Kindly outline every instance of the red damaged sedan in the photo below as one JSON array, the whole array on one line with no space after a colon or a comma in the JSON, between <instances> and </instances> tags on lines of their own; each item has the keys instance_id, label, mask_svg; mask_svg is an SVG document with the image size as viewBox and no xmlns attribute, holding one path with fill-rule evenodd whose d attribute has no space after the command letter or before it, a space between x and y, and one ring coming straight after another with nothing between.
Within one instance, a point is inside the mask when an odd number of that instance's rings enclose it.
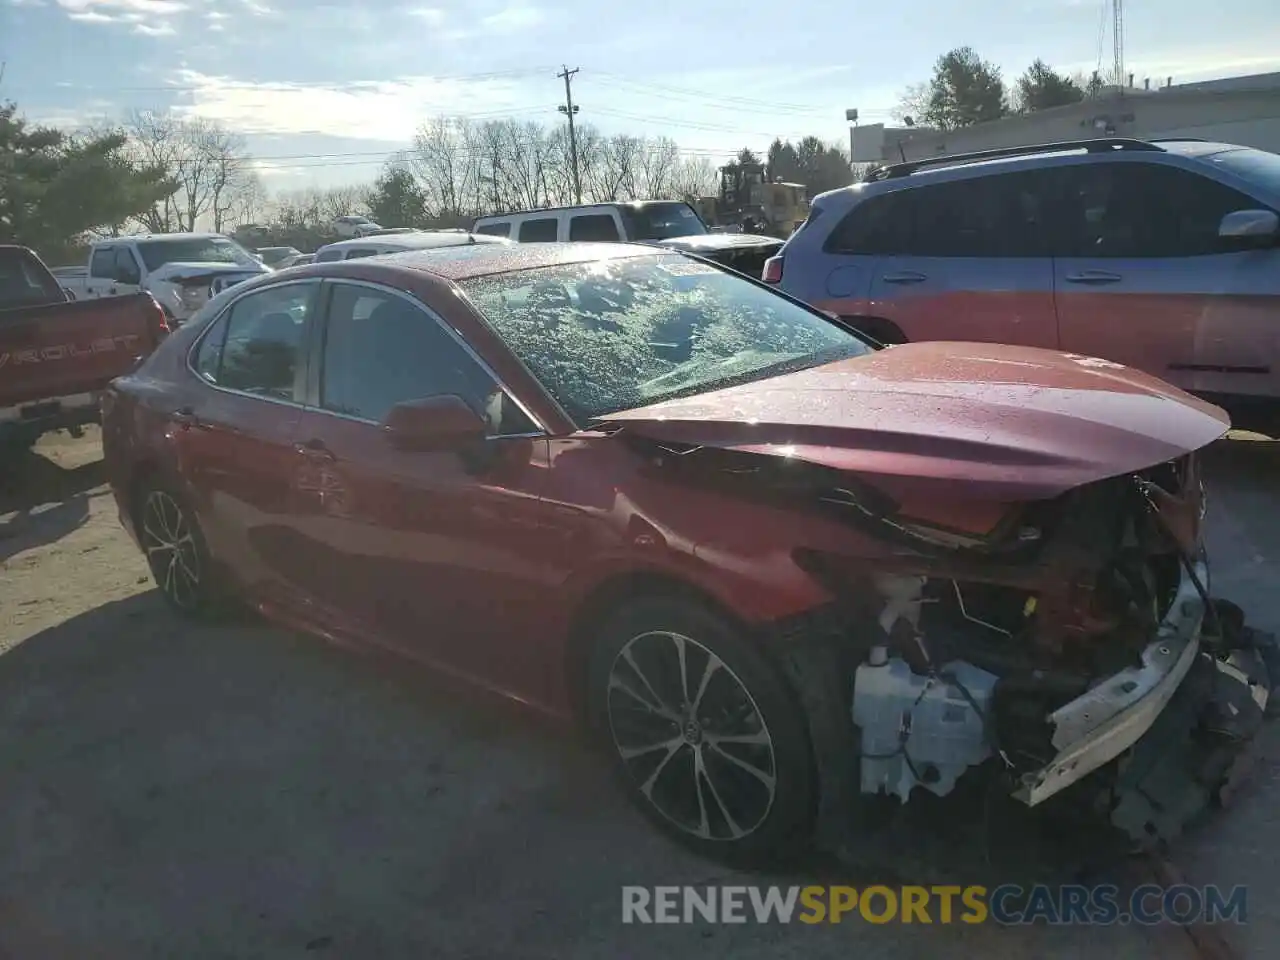
<instances>
[{"instance_id":1,"label":"red damaged sedan","mask_svg":"<svg viewBox=\"0 0 1280 960\"><path fill-rule=\"evenodd\" d=\"M1229 428L1223 412L1151 377L1102 360L1024 348L932 342L879 349L842 324L749 278L682 254L623 244L472 245L294 268L234 287L213 300L104 397L104 452L122 521L144 551L163 597L180 613L202 616L233 600L331 640L390 649L587 726L609 750L622 782L650 818L700 851L747 859L797 848L827 815L878 793L905 803L924 793L947 796L962 775L1000 777L1011 795L1032 807L1060 793L1109 811L1114 825L1140 839L1177 829L1142 776L1182 776L1211 794L1228 774L1222 751L1253 736L1271 692L1263 651L1211 596L1201 533L1205 504L1195 453ZM1230 730L1211 724L1189 741L1189 726L1217 713L1233 717Z\"/></svg>"}]
</instances>

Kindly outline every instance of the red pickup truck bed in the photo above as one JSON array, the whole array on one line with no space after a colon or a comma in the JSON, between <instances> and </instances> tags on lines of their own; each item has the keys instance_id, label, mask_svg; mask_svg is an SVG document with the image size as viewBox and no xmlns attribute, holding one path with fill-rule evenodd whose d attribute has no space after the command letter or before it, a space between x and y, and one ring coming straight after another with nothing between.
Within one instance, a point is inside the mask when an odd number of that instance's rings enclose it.
<instances>
[{"instance_id":1,"label":"red pickup truck bed","mask_svg":"<svg viewBox=\"0 0 1280 960\"><path fill-rule=\"evenodd\" d=\"M43 431L77 428L98 419L98 394L112 379L132 370L139 358L148 355L168 332L160 306L147 294L66 303L62 289L33 252L23 247L0 246L0 444L31 444Z\"/></svg>"}]
</instances>

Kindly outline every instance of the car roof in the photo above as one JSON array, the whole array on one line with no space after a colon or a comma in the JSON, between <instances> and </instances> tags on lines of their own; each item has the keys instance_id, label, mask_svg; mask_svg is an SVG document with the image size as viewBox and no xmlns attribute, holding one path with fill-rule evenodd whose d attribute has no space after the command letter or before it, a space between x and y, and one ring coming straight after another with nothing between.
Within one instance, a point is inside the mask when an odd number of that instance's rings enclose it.
<instances>
[{"instance_id":1,"label":"car roof","mask_svg":"<svg viewBox=\"0 0 1280 960\"><path fill-rule=\"evenodd\" d=\"M638 209L642 210L646 207L665 204L689 205L686 201L673 199L644 199L646 200L612 201L604 201L586 204L576 204L521 210L514 210L475 217L475 223L497 221L517 217L525 217L543 214L557 214L574 211L605 210L616 208Z\"/></svg>"},{"instance_id":2,"label":"car roof","mask_svg":"<svg viewBox=\"0 0 1280 960\"><path fill-rule=\"evenodd\" d=\"M946 162L949 158L944 155L928 161L929 165L908 171L906 177L862 181L871 185L914 182L926 183L934 179L946 181L955 178L958 171L989 171L1002 168L1012 171L1039 166L1047 161L1058 163L1069 157L1079 157L1087 152L1086 141L1079 141L1073 144L1046 144L1043 151L994 155L984 159L971 159L962 154L957 156L954 163ZM1136 154L1146 158L1163 155L1171 155L1197 159L1202 159L1222 153L1249 149L1237 144L1174 137L1170 138L1155 138L1148 141L1134 141L1147 146ZM1093 156L1113 158L1119 153L1097 152ZM851 189L847 187L830 192L839 192Z\"/></svg>"},{"instance_id":3,"label":"car roof","mask_svg":"<svg viewBox=\"0 0 1280 960\"><path fill-rule=\"evenodd\" d=\"M325 245L321 250L344 250L360 248L385 248L389 250L409 250L477 244L503 244L507 242L502 238L484 235L439 231L419 231L411 233L395 234L346 239Z\"/></svg>"},{"instance_id":4,"label":"car roof","mask_svg":"<svg viewBox=\"0 0 1280 960\"><path fill-rule=\"evenodd\" d=\"M227 234L214 232L176 232L174 233L153 233L125 235L114 237L104 238L96 243L104 244L128 242L155 241L160 242L185 240L218 239L235 240Z\"/></svg>"},{"instance_id":5,"label":"car roof","mask_svg":"<svg viewBox=\"0 0 1280 960\"><path fill-rule=\"evenodd\" d=\"M417 250L383 255L379 257L314 264L316 275L334 275L339 267L348 269L387 268L427 273L448 281L462 281L481 276L579 263L676 253L649 245L611 242L585 242L563 243L523 243L469 244L443 248Z\"/></svg>"}]
</instances>

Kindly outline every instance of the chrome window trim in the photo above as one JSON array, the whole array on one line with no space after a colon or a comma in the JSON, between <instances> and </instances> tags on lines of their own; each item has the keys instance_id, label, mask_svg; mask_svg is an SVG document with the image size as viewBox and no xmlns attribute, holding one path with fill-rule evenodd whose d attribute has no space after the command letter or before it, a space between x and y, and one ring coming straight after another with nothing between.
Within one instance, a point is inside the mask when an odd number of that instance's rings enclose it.
<instances>
[{"instance_id":1,"label":"chrome window trim","mask_svg":"<svg viewBox=\"0 0 1280 960\"><path fill-rule=\"evenodd\" d=\"M499 434L485 438L491 440L522 437L545 437L550 435L546 425L538 418L470 344L435 311L412 293L384 284L372 281L326 276L325 281L332 285L343 284L356 286L399 297L433 320L524 414L538 429L535 433ZM378 422L329 410L320 406L306 408L341 418L381 426Z\"/></svg>"},{"instance_id":2,"label":"chrome window trim","mask_svg":"<svg viewBox=\"0 0 1280 960\"><path fill-rule=\"evenodd\" d=\"M306 277L292 280L244 291L227 302L222 308L197 336L188 349L185 360L187 369L202 386L230 395L239 396L303 410L314 409L298 401L261 395L223 386L209 381L195 369L195 357L210 331L220 323L240 301L257 293L286 287L313 284L317 287L317 295L323 279L318 277Z\"/></svg>"}]
</instances>

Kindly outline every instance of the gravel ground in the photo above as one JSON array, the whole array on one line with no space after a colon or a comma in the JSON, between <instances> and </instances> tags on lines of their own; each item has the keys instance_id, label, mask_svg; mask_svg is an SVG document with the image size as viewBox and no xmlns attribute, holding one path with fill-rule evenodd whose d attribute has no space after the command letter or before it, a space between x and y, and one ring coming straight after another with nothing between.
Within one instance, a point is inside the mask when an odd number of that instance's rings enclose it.
<instances>
[{"instance_id":1,"label":"gravel ground","mask_svg":"<svg viewBox=\"0 0 1280 960\"><path fill-rule=\"evenodd\" d=\"M47 438L0 497L0 793L0 956L19 960L183 958L575 957L846 957L854 935L859 957L1077 957L1102 950L1112 957L1194 957L1190 939L1176 928L1003 928L983 926L633 927L619 922L621 885L726 882L734 875L683 852L650 829L617 795L601 769L573 740L506 705L459 691L428 675L265 626L191 627L167 614L150 585L142 559L118 526L102 477L96 433L81 439ZM1280 630L1280 591L1275 590L1280 524L1274 497L1280 447L1237 440L1219 445L1213 461L1215 592L1238 599L1262 627ZM1270 736L1262 766L1232 811L1180 845L1174 857L1192 883L1251 884L1250 926L1225 931L1240 956L1269 956L1280 933L1280 913L1263 899L1276 886L1274 801L1280 790L1280 745Z\"/></svg>"}]
</instances>

